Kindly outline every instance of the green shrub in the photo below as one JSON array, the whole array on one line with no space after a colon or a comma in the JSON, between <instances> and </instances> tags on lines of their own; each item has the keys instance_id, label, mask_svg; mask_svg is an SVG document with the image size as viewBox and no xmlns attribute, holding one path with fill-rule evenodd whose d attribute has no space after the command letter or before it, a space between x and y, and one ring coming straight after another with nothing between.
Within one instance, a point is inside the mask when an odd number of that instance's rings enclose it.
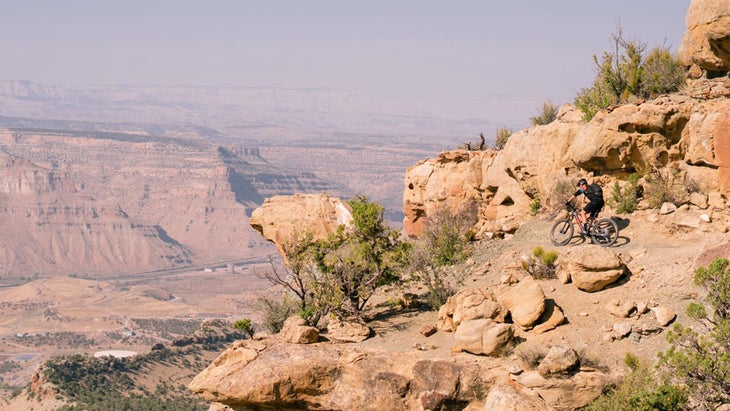
<instances>
[{"instance_id":1,"label":"green shrub","mask_svg":"<svg viewBox=\"0 0 730 411\"><path fill-rule=\"evenodd\" d=\"M670 93L677 90L684 83L686 70L677 57L672 56L668 48L655 48L647 55L642 67L641 78L642 78L640 94L644 97L654 97L661 94Z\"/></svg>"},{"instance_id":2,"label":"green shrub","mask_svg":"<svg viewBox=\"0 0 730 411\"><path fill-rule=\"evenodd\" d=\"M471 204L459 210L455 210L445 207L436 212L427 222L423 234L414 242L410 255L409 269L410 275L413 280L426 286L428 292L426 298L428 305L437 310L446 300L449 296L453 295L464 279L459 275L454 275L448 267L463 261L471 254L470 242L474 236L473 226L477 221L477 204Z\"/></svg>"},{"instance_id":3,"label":"green shrub","mask_svg":"<svg viewBox=\"0 0 730 411\"><path fill-rule=\"evenodd\" d=\"M547 203L551 212L557 212L565 209L565 201L569 199L576 190L575 181L565 178L557 178L552 188L551 188Z\"/></svg>"},{"instance_id":4,"label":"green shrub","mask_svg":"<svg viewBox=\"0 0 730 411\"><path fill-rule=\"evenodd\" d=\"M532 125L546 125L551 123L557 118L558 108L550 102L544 102L542 108L538 114L530 118Z\"/></svg>"},{"instance_id":5,"label":"green shrub","mask_svg":"<svg viewBox=\"0 0 730 411\"><path fill-rule=\"evenodd\" d=\"M652 374L649 368L642 363L635 355L627 353L624 359L625 364L629 367L630 371L620 383L602 395L586 407L586 411L617 411L621 410L660 411L677 411L685 409L687 402L687 395L683 390L675 386L659 383Z\"/></svg>"},{"instance_id":6,"label":"green shrub","mask_svg":"<svg viewBox=\"0 0 730 411\"><path fill-rule=\"evenodd\" d=\"M507 141L513 133L514 131L504 126L497 129L495 137L495 144L494 148L497 150L501 150L505 146Z\"/></svg>"},{"instance_id":7,"label":"green shrub","mask_svg":"<svg viewBox=\"0 0 730 411\"><path fill-rule=\"evenodd\" d=\"M429 217L421 238L424 244L433 257L433 264L440 266L452 265L463 261L471 252L469 243L473 237L473 226L477 223L478 215L477 205L473 203L457 210L447 207L440 208L434 215Z\"/></svg>"},{"instance_id":8,"label":"green shrub","mask_svg":"<svg viewBox=\"0 0 730 411\"><path fill-rule=\"evenodd\" d=\"M536 216L542 208L541 200L538 198L536 198L531 201L529 205L530 211L531 216Z\"/></svg>"},{"instance_id":9,"label":"green shrub","mask_svg":"<svg viewBox=\"0 0 730 411\"><path fill-rule=\"evenodd\" d=\"M663 203L668 202L678 205L685 203L688 199L690 193L698 190L696 184L690 180L679 170L665 168L663 169L655 169L645 177L645 182L643 195L650 208L659 208Z\"/></svg>"},{"instance_id":10,"label":"green shrub","mask_svg":"<svg viewBox=\"0 0 730 411\"><path fill-rule=\"evenodd\" d=\"M383 216L384 208L362 196L357 196L348 202L352 212L353 221L351 228L341 224L336 231L327 238L313 241L311 235L304 235L297 244L285 248L288 264L286 273L279 273L272 264L272 270L260 276L272 283L283 287L299 299L297 312L314 325L327 314L339 316L352 315L359 316L374 292L382 286L399 282L402 268L406 265L409 244L400 240L400 232L387 226ZM282 307L271 304L263 308L277 315L279 310L288 312L288 305Z\"/></svg>"},{"instance_id":11,"label":"green shrub","mask_svg":"<svg viewBox=\"0 0 730 411\"><path fill-rule=\"evenodd\" d=\"M523 257L521 261L521 267L535 279L540 279L555 278L555 274L556 268L555 263L558 257L557 252L553 251L546 252L542 247L538 246L532 250L532 258L527 258Z\"/></svg>"},{"instance_id":12,"label":"green shrub","mask_svg":"<svg viewBox=\"0 0 730 411\"><path fill-rule=\"evenodd\" d=\"M235 321L233 325L233 328L245 333L249 335L249 336L253 335L253 329L251 320L247 318L243 318L245 319Z\"/></svg>"},{"instance_id":13,"label":"green shrub","mask_svg":"<svg viewBox=\"0 0 730 411\"><path fill-rule=\"evenodd\" d=\"M611 36L612 44L612 51L603 53L601 57L593 56L596 67L596 76L591 86L580 90L575 100L575 105L583 111L585 120L589 122L597 112L610 106L616 104L628 102L641 98L649 98L658 94L676 91L682 83L684 78L684 69L676 58L672 57L666 48L655 48L646 56L646 44L637 40L625 40L620 24Z\"/></svg>"},{"instance_id":14,"label":"green shrub","mask_svg":"<svg viewBox=\"0 0 730 411\"><path fill-rule=\"evenodd\" d=\"M666 378L686 386L692 399L701 409L713 409L719 405L730 402L730 269L728 269L728 260L720 258L711 262L709 266L698 268L695 273L695 284L705 287L708 291L707 299L713 310L713 318L704 318L712 326L706 332L676 324L667 334L667 339L671 345L667 351L660 354L660 363L666 374ZM695 316L708 315L704 309L694 306L692 310Z\"/></svg>"},{"instance_id":15,"label":"green shrub","mask_svg":"<svg viewBox=\"0 0 730 411\"><path fill-rule=\"evenodd\" d=\"M279 333L286 319L300 312L299 305L285 293L282 298L278 299L271 296L259 296L256 302L256 306L262 315L262 324L264 328L273 334Z\"/></svg>"},{"instance_id":16,"label":"green shrub","mask_svg":"<svg viewBox=\"0 0 730 411\"><path fill-rule=\"evenodd\" d=\"M622 188L618 181L615 181L612 187L611 196L609 200L610 205L615 209L617 213L631 213L636 210L638 203L638 196L640 175L633 173L628 177L626 185Z\"/></svg>"}]
</instances>

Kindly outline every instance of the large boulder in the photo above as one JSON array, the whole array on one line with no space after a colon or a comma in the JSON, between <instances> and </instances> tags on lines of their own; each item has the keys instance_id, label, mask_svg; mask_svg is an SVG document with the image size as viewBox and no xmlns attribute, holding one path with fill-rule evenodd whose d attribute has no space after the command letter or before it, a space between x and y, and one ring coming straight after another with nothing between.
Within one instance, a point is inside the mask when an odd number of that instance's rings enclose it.
<instances>
[{"instance_id":1,"label":"large boulder","mask_svg":"<svg viewBox=\"0 0 730 411\"><path fill-rule=\"evenodd\" d=\"M462 321L480 319L496 319L502 323L506 314L497 302L493 294L484 289L463 289L447 299L446 303L438 310L437 325L438 330L454 332Z\"/></svg>"},{"instance_id":2,"label":"large boulder","mask_svg":"<svg viewBox=\"0 0 730 411\"><path fill-rule=\"evenodd\" d=\"M679 48L679 58L688 66L694 64L707 71L730 71L730 3L725 0L692 0L686 16L686 22L687 28Z\"/></svg>"},{"instance_id":3,"label":"large boulder","mask_svg":"<svg viewBox=\"0 0 730 411\"><path fill-rule=\"evenodd\" d=\"M567 378L545 378L536 371L527 371L514 378L523 386L535 391L544 399L549 406L561 410L572 410L579 409L589 404L602 394L606 387L618 382L618 377L600 372L579 372Z\"/></svg>"},{"instance_id":4,"label":"large boulder","mask_svg":"<svg viewBox=\"0 0 730 411\"><path fill-rule=\"evenodd\" d=\"M610 249L591 245L583 245L573 249L566 255L567 266L566 268L573 282L581 290L589 292L596 292L617 281L626 272L627 268L618 255Z\"/></svg>"},{"instance_id":5,"label":"large boulder","mask_svg":"<svg viewBox=\"0 0 730 411\"><path fill-rule=\"evenodd\" d=\"M546 306L545 295L540 285L531 277L526 277L517 284L509 285L503 285L496 289L495 294L498 302L509 312L513 322L521 328L526 329L532 328L540 318Z\"/></svg>"},{"instance_id":6,"label":"large boulder","mask_svg":"<svg viewBox=\"0 0 730 411\"><path fill-rule=\"evenodd\" d=\"M297 244L305 234L311 235L313 240L322 239L335 232L340 225L349 225L352 221L352 215L349 206L338 198L330 197L324 194L297 194L289 196L276 196L266 199L262 205L253 211L249 221L250 225L260 233L266 239L274 243L282 256L286 259L284 248Z\"/></svg>"},{"instance_id":7,"label":"large boulder","mask_svg":"<svg viewBox=\"0 0 730 411\"><path fill-rule=\"evenodd\" d=\"M452 347L452 351L457 352L465 351L477 355L497 355L501 353L503 349L511 340L514 330L511 324L498 323L490 319L478 319L461 322L454 335L456 344Z\"/></svg>"}]
</instances>

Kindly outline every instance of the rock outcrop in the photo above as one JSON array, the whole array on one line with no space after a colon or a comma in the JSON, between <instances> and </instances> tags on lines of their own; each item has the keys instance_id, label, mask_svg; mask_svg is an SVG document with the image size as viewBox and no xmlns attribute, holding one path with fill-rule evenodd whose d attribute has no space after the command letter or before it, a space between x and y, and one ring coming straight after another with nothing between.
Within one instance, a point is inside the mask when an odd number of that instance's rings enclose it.
<instances>
[{"instance_id":1,"label":"rock outcrop","mask_svg":"<svg viewBox=\"0 0 730 411\"><path fill-rule=\"evenodd\" d=\"M587 177L607 187L638 170L666 169L695 185L702 194L726 196L730 191L730 102L724 99L678 94L661 96L651 101L624 105L600 112L586 124L577 109L567 105L562 107L556 120L548 125L536 126L517 132L511 136L501 151L488 150L476 152L460 150L441 153L437 158L422 161L406 170L404 195L404 227L407 234L417 236L428 222L440 209L467 210L477 205L478 220L474 231L483 236L487 233L514 231L525 216L529 215L530 203L539 198L544 206L553 207L562 203L572 190L578 177Z\"/></svg>"},{"instance_id":2,"label":"rock outcrop","mask_svg":"<svg viewBox=\"0 0 730 411\"><path fill-rule=\"evenodd\" d=\"M285 248L297 244L304 235L310 235L312 240L322 239L335 232L340 225L347 225L351 223L352 217L349 206L337 198L330 197L325 194L311 194L307 195L297 194L289 196L276 196L266 199L264 203L253 211L249 221L252 227L258 231L264 238L274 243L282 256L286 259Z\"/></svg>"},{"instance_id":3,"label":"rock outcrop","mask_svg":"<svg viewBox=\"0 0 730 411\"><path fill-rule=\"evenodd\" d=\"M342 410L434 410L457 406L461 409L493 409L500 404L522 404L545 407L539 409L569 410L585 405L595 398L610 384L614 382L614 378L599 372L579 372L557 379L541 377L535 370L514 378L509 376L504 359L494 358L481 362L456 358L432 358L416 353L393 353L366 349L353 345L344 346L335 344L291 345L272 340L242 341L233 344L189 384L189 388L213 403L213 407L227 406L230 410L296 408ZM505 389L505 383L514 389Z\"/></svg>"},{"instance_id":4,"label":"rock outcrop","mask_svg":"<svg viewBox=\"0 0 730 411\"><path fill-rule=\"evenodd\" d=\"M730 71L730 4L723 0L692 0L686 18L687 31L686 31L679 49L679 55L685 65L696 65L703 70L714 72L719 71Z\"/></svg>"}]
</instances>

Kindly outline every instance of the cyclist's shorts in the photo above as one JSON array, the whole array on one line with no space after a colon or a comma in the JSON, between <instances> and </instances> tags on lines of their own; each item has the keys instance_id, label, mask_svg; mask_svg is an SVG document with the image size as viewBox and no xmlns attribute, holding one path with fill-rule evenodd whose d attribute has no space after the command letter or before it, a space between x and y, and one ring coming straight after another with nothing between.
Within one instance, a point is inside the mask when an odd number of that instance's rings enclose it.
<instances>
[{"instance_id":1,"label":"cyclist's shorts","mask_svg":"<svg viewBox=\"0 0 730 411\"><path fill-rule=\"evenodd\" d=\"M602 201L591 201L584 207L584 211L590 215L590 217L595 219L604 206L605 203Z\"/></svg>"}]
</instances>

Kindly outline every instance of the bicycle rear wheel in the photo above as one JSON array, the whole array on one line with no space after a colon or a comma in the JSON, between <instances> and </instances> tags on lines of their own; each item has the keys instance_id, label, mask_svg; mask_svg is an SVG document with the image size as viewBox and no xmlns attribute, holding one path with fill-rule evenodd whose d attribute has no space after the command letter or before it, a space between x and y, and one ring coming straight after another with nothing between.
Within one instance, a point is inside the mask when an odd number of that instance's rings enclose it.
<instances>
[{"instance_id":1,"label":"bicycle rear wheel","mask_svg":"<svg viewBox=\"0 0 730 411\"><path fill-rule=\"evenodd\" d=\"M556 246L563 246L569 243L573 236L574 229L573 225L569 219L563 219L556 222L553 226L550 233L550 238L552 243Z\"/></svg>"},{"instance_id":2,"label":"bicycle rear wheel","mask_svg":"<svg viewBox=\"0 0 730 411\"><path fill-rule=\"evenodd\" d=\"M597 221L590 234L593 242L605 247L613 245L618 240L619 230L617 224L611 219L604 218Z\"/></svg>"}]
</instances>

